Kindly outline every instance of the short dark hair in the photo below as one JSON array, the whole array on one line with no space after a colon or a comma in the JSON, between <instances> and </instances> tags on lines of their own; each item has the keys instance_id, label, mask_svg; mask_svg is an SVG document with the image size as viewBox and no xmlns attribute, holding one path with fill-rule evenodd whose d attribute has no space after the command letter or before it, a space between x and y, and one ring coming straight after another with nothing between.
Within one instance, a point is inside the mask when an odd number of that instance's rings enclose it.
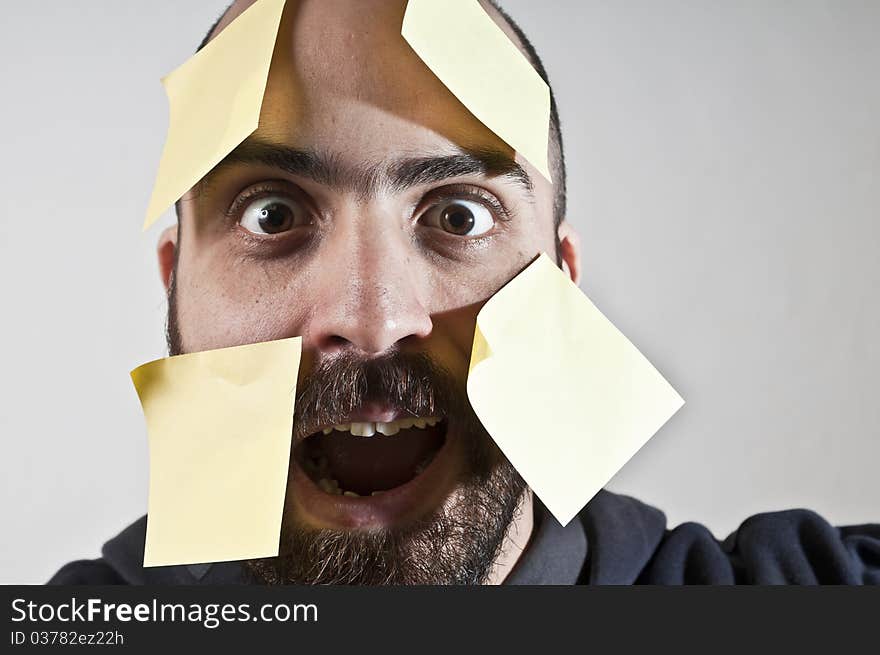
<instances>
[{"instance_id":1,"label":"short dark hair","mask_svg":"<svg viewBox=\"0 0 880 655\"><path fill-rule=\"evenodd\" d=\"M517 37L530 63L547 85L550 93L550 151L549 155L551 172L554 185L554 220L557 227L566 217L566 169L560 119L553 89L547 72L535 48L521 28L499 4L496 0L487 0L496 9Z\"/></svg>"},{"instance_id":2,"label":"short dark hair","mask_svg":"<svg viewBox=\"0 0 880 655\"><path fill-rule=\"evenodd\" d=\"M546 70L536 50L521 28L499 4L497 0L487 0L492 7L496 9L510 28L515 34L530 63L547 85L550 91L550 165L554 186L554 223L557 228L566 217L566 169L560 119L553 89ZM207 45L219 25L233 4L230 4L211 27L198 47L197 52Z\"/></svg>"}]
</instances>

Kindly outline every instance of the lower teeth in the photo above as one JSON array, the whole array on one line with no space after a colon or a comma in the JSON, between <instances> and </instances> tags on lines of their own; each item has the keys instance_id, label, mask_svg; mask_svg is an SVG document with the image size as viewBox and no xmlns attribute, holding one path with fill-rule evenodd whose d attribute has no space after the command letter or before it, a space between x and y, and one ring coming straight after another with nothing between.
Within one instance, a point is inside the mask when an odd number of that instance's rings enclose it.
<instances>
[{"instance_id":1,"label":"lower teeth","mask_svg":"<svg viewBox=\"0 0 880 655\"><path fill-rule=\"evenodd\" d=\"M341 495L343 492L339 486L336 480L332 480L325 478L321 478L318 482L318 486L327 493Z\"/></svg>"},{"instance_id":2,"label":"lower teeth","mask_svg":"<svg viewBox=\"0 0 880 655\"><path fill-rule=\"evenodd\" d=\"M339 495L349 497L363 497L368 494L360 494L356 492L342 489L339 485L338 480L326 478L321 478L316 482L319 488L326 493L333 495ZM369 496L378 496L386 492L383 490L375 490L369 493ZM419 469L416 474L418 475L422 470Z\"/></svg>"},{"instance_id":3,"label":"lower teeth","mask_svg":"<svg viewBox=\"0 0 880 655\"><path fill-rule=\"evenodd\" d=\"M317 483L319 488L326 493L333 495L340 495L348 497L362 497L363 495L353 491L345 490L341 489L336 479L320 478ZM381 490L380 490L370 492L369 496L377 496L385 492Z\"/></svg>"},{"instance_id":4,"label":"lower teeth","mask_svg":"<svg viewBox=\"0 0 880 655\"><path fill-rule=\"evenodd\" d=\"M317 482L317 486L327 494L350 497L378 496L387 490L376 490L362 494L354 491L341 488L338 480L331 477L329 462L326 456L317 453L303 458L303 467L308 475ZM413 478L421 475L430 464L436 453L432 453L418 463L413 472Z\"/></svg>"}]
</instances>

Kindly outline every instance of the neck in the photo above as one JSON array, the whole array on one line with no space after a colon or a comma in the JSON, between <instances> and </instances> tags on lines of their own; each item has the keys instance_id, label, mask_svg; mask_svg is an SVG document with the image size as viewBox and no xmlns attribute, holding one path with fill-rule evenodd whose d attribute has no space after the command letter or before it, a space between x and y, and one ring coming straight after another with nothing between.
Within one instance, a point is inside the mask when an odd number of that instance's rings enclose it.
<instances>
[{"instance_id":1,"label":"neck","mask_svg":"<svg viewBox=\"0 0 880 655\"><path fill-rule=\"evenodd\" d=\"M527 489L523 496L514 519L508 528L499 553L486 580L487 585L499 585L503 583L521 557L527 546L533 531L534 523L534 507L532 490Z\"/></svg>"}]
</instances>

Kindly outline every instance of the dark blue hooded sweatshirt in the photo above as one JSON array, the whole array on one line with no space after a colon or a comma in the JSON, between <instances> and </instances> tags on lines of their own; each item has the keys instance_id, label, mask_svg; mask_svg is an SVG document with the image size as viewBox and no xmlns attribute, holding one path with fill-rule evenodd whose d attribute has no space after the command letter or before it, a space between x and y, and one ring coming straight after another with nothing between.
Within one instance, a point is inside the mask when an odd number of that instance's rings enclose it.
<instances>
[{"instance_id":1,"label":"dark blue hooded sweatshirt","mask_svg":"<svg viewBox=\"0 0 880 655\"><path fill-rule=\"evenodd\" d=\"M642 584L669 585L696 584L880 584L880 524L834 527L812 511L801 509L759 514L744 521L737 530L719 542L704 525L689 522L668 530L664 513L631 497L600 491L571 523L563 528L540 503L536 503L536 524L529 545L504 584L594 584L617 585ZM53 576L49 584L238 584L248 582L244 567L237 562L143 568L146 517L141 518L103 546L101 558L68 563Z\"/></svg>"}]
</instances>

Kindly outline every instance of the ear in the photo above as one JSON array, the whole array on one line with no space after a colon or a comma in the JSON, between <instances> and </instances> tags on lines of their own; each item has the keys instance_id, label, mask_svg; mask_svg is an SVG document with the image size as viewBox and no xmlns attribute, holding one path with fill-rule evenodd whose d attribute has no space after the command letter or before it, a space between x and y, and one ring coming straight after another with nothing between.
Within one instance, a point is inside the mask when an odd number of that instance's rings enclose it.
<instances>
[{"instance_id":1,"label":"ear","mask_svg":"<svg viewBox=\"0 0 880 655\"><path fill-rule=\"evenodd\" d=\"M562 221L558 229L558 234L560 253L563 270L567 273L575 284L579 284L581 275L581 248L579 235L573 226L567 221Z\"/></svg>"},{"instance_id":2,"label":"ear","mask_svg":"<svg viewBox=\"0 0 880 655\"><path fill-rule=\"evenodd\" d=\"M160 276L167 293L170 289L171 281L176 259L178 230L178 226L175 224L164 229L160 236L157 247L157 253Z\"/></svg>"}]
</instances>

